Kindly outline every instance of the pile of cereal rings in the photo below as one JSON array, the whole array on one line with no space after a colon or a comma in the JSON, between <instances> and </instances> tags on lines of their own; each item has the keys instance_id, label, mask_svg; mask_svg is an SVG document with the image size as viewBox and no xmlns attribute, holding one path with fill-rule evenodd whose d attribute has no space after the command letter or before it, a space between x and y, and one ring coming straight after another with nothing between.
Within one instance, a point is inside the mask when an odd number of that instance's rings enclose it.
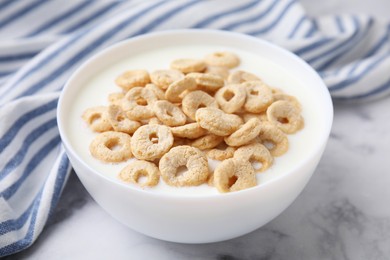
<instances>
[{"instance_id":1,"label":"pile of cereal rings","mask_svg":"<svg viewBox=\"0 0 390 260\"><path fill-rule=\"evenodd\" d=\"M177 59L171 62L170 69L158 70L151 73L145 70L128 70L116 78L115 82L123 91L108 95L109 105L89 108L81 116L91 129L98 133L91 143L89 148L92 156L105 163L117 163L126 161L133 157L138 160L132 160L117 174L122 181L136 184L143 188L157 186L161 178L169 185L179 187L197 186L206 183L222 193L242 190L257 185L256 174L267 170L273 163L274 157L283 155L288 151L289 144L287 135L295 133L304 127L304 121L301 115L301 105L295 97L285 94L282 90L270 87L254 74L240 70L230 71L241 63L239 57L232 52L216 52L205 56L204 59ZM220 161L213 173L209 170L209 159ZM261 163L261 168L255 168L253 163Z\"/></svg>"}]
</instances>

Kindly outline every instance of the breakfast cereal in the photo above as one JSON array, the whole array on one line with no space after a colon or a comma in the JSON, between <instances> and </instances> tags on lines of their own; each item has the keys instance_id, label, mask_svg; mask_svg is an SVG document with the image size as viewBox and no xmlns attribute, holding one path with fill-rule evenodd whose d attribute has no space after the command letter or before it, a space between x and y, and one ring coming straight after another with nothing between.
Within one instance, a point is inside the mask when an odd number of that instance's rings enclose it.
<instances>
[{"instance_id":1,"label":"breakfast cereal","mask_svg":"<svg viewBox=\"0 0 390 260\"><path fill-rule=\"evenodd\" d=\"M107 131L99 134L94 138L90 145L90 151L93 156L98 159L104 162L119 162L124 161L132 157L132 152L130 144L131 142L131 138L128 134L120 132L111 131Z\"/></svg>"},{"instance_id":2,"label":"breakfast cereal","mask_svg":"<svg viewBox=\"0 0 390 260\"><path fill-rule=\"evenodd\" d=\"M212 93L216 91L224 85L224 79L219 76L214 74L201 73L197 73L193 72L195 73L190 73L186 75L186 77L193 78L196 82L198 89L203 90L207 92L212 92Z\"/></svg>"},{"instance_id":3,"label":"breakfast cereal","mask_svg":"<svg viewBox=\"0 0 390 260\"><path fill-rule=\"evenodd\" d=\"M194 147L188 146L178 146L173 148L167 153L162 157L159 163L159 167L163 180L170 185L175 186L196 186L202 184L206 182L209 176L209 171L207 159L204 153L198 149ZM177 172L182 167L186 167L185 172Z\"/></svg>"},{"instance_id":4,"label":"breakfast cereal","mask_svg":"<svg viewBox=\"0 0 390 260\"><path fill-rule=\"evenodd\" d=\"M202 60L190 59L178 59L173 61L172 61L170 65L171 68L174 69L178 70L186 74L188 73L195 72L201 72L205 70L206 68L206 64Z\"/></svg>"},{"instance_id":5,"label":"breakfast cereal","mask_svg":"<svg viewBox=\"0 0 390 260\"><path fill-rule=\"evenodd\" d=\"M232 158L236 149L233 147L229 146L224 142L222 142L215 147L214 148L207 151L207 156L212 159L215 160L221 161L227 159Z\"/></svg>"},{"instance_id":6,"label":"breakfast cereal","mask_svg":"<svg viewBox=\"0 0 390 260\"><path fill-rule=\"evenodd\" d=\"M190 123L182 126L172 127L171 130L174 137L185 138L191 139L195 139L205 135L207 132L206 130L201 127L200 126L199 124L195 122L196 123Z\"/></svg>"},{"instance_id":7,"label":"breakfast cereal","mask_svg":"<svg viewBox=\"0 0 390 260\"><path fill-rule=\"evenodd\" d=\"M260 81L249 81L241 84L245 87L247 94L247 96L246 101L244 105L245 110L252 113L260 113L266 110L269 105L273 102L273 98L271 89L265 85L265 84Z\"/></svg>"},{"instance_id":8,"label":"breakfast cereal","mask_svg":"<svg viewBox=\"0 0 390 260\"><path fill-rule=\"evenodd\" d=\"M114 92L116 93L112 93L108 95L108 100L110 104L119 105L121 105L121 102L125 95L125 93L123 92Z\"/></svg>"},{"instance_id":9,"label":"breakfast cereal","mask_svg":"<svg viewBox=\"0 0 390 260\"><path fill-rule=\"evenodd\" d=\"M103 132L112 130L112 127L107 117L107 107L102 106L99 106L95 107L89 108L83 113L82 117L92 130L96 132Z\"/></svg>"},{"instance_id":10,"label":"breakfast cereal","mask_svg":"<svg viewBox=\"0 0 390 260\"><path fill-rule=\"evenodd\" d=\"M134 156L138 159L146 160L151 161L162 157L172 147L173 141L173 137L170 128L166 126L162 125L155 124L153 125L146 125L139 127L134 134L131 139L131 148Z\"/></svg>"},{"instance_id":11,"label":"breakfast cereal","mask_svg":"<svg viewBox=\"0 0 390 260\"><path fill-rule=\"evenodd\" d=\"M238 84L243 83L249 81L262 81L257 76L249 72L244 71L240 70L238 70L231 73L228 78L227 81L229 84Z\"/></svg>"},{"instance_id":12,"label":"breakfast cereal","mask_svg":"<svg viewBox=\"0 0 390 260\"><path fill-rule=\"evenodd\" d=\"M256 171L263 172L266 170L271 166L273 162L273 158L271 154L267 148L263 145L259 143L255 142L241 147L237 149L234 153L234 158L246 161L255 162L260 162L261 164L261 168Z\"/></svg>"},{"instance_id":13,"label":"breakfast cereal","mask_svg":"<svg viewBox=\"0 0 390 260\"><path fill-rule=\"evenodd\" d=\"M184 78L184 74L180 71L176 70L169 69L171 70L157 70L151 73L150 76L151 82L160 88L164 90L168 88L168 86L174 82L183 78Z\"/></svg>"},{"instance_id":14,"label":"breakfast cereal","mask_svg":"<svg viewBox=\"0 0 390 260\"><path fill-rule=\"evenodd\" d=\"M158 167L153 163L146 161L140 160L135 161L131 163L121 170L119 174L119 178L125 182L129 182L133 183L142 187L152 187L158 185L160 175ZM146 182L140 183L140 177L146 177Z\"/></svg>"},{"instance_id":15,"label":"breakfast cereal","mask_svg":"<svg viewBox=\"0 0 390 260\"><path fill-rule=\"evenodd\" d=\"M301 105L299 101L294 96L288 95L284 93L280 92L276 92L278 93L273 93L273 96L274 102L281 100L287 101L291 102L301 113Z\"/></svg>"},{"instance_id":16,"label":"breakfast cereal","mask_svg":"<svg viewBox=\"0 0 390 260\"><path fill-rule=\"evenodd\" d=\"M296 98L287 94L282 90L268 85L258 76L245 70L229 70L241 64L238 56L230 52L215 52L205 56L205 60L193 58L173 60L170 64L171 69L157 70L151 73L145 70L128 70L115 79L115 83L124 91L108 94L108 107L96 106L85 110L82 117L92 130L98 133L90 144L90 154L95 158L106 163L124 163L133 156L130 162L117 173L120 180L147 189L159 186L160 175L165 184L169 186L182 187L199 186L206 183L214 187L221 193L237 191L252 187L257 184L257 173L262 174L275 164L274 157L280 157L289 150L289 139L287 135L295 133L303 128L302 106Z\"/></svg>"},{"instance_id":17,"label":"breakfast cereal","mask_svg":"<svg viewBox=\"0 0 390 260\"><path fill-rule=\"evenodd\" d=\"M218 90L215 95L215 97L220 107L224 112L229 113L234 113L240 110L244 104L246 99L246 88L241 85L226 85Z\"/></svg>"},{"instance_id":18,"label":"breakfast cereal","mask_svg":"<svg viewBox=\"0 0 390 260\"><path fill-rule=\"evenodd\" d=\"M213 179L213 185L217 188L219 192L223 193L237 191L249 188L255 186L257 183L254 169L250 162L233 158L231 158L221 162L216 168L214 172Z\"/></svg>"},{"instance_id":19,"label":"breakfast cereal","mask_svg":"<svg viewBox=\"0 0 390 260\"><path fill-rule=\"evenodd\" d=\"M204 150L210 149L215 147L221 143L222 141L223 143L223 137L213 134L207 134L207 135L200 137L190 142L190 145L199 149Z\"/></svg>"},{"instance_id":20,"label":"breakfast cereal","mask_svg":"<svg viewBox=\"0 0 390 260\"><path fill-rule=\"evenodd\" d=\"M182 103L182 109L185 114L192 120L196 120L196 111L201 107L209 107L218 108L218 105L214 97L210 96L210 95L203 91L197 90L198 91L193 91L189 93L183 98Z\"/></svg>"},{"instance_id":21,"label":"breakfast cereal","mask_svg":"<svg viewBox=\"0 0 390 260\"><path fill-rule=\"evenodd\" d=\"M240 62L240 60L236 54L229 52L225 51L223 52L216 52L206 55L205 60L208 65L224 67L226 67L230 69L238 66Z\"/></svg>"},{"instance_id":22,"label":"breakfast cereal","mask_svg":"<svg viewBox=\"0 0 390 260\"><path fill-rule=\"evenodd\" d=\"M180 108L165 100L160 100L153 103L153 110L157 118L163 123L168 126L179 126L184 125L186 121L186 117L185 115Z\"/></svg>"},{"instance_id":23,"label":"breakfast cereal","mask_svg":"<svg viewBox=\"0 0 390 260\"><path fill-rule=\"evenodd\" d=\"M182 79L174 82L169 86L165 93L165 98L169 101L175 103L181 102L183 97L183 93L194 90L197 88L196 80L190 77L186 77Z\"/></svg>"},{"instance_id":24,"label":"breakfast cereal","mask_svg":"<svg viewBox=\"0 0 390 260\"><path fill-rule=\"evenodd\" d=\"M299 108L291 102L287 101L280 100L275 102L271 104L267 110L267 115L268 121L275 125L284 132L288 134L292 134L298 131L303 125L303 118L301 117Z\"/></svg>"},{"instance_id":25,"label":"breakfast cereal","mask_svg":"<svg viewBox=\"0 0 390 260\"><path fill-rule=\"evenodd\" d=\"M130 120L123 111L121 107L117 105L110 105L108 108L107 112L108 116L107 117L109 122L115 131L122 132L130 134L133 134L141 125L141 123L137 121Z\"/></svg>"},{"instance_id":26,"label":"breakfast cereal","mask_svg":"<svg viewBox=\"0 0 390 260\"><path fill-rule=\"evenodd\" d=\"M125 91L127 91L134 87L143 86L150 82L150 78L149 73L145 70L130 70L125 72L116 78L115 83L119 86Z\"/></svg>"},{"instance_id":27,"label":"breakfast cereal","mask_svg":"<svg viewBox=\"0 0 390 260\"><path fill-rule=\"evenodd\" d=\"M286 135L281 130L271 123L267 122L262 122L261 127L260 133L258 137L260 142L264 143L265 144L271 143L271 147L269 149L272 156L280 156L287 152L289 145L288 139Z\"/></svg>"},{"instance_id":28,"label":"breakfast cereal","mask_svg":"<svg viewBox=\"0 0 390 260\"><path fill-rule=\"evenodd\" d=\"M239 126L244 122L238 115L232 114L228 114L217 108L207 107L209 108L201 108L197 110L196 115L196 120L200 125L203 128L216 135L221 136L227 136L231 134L240 127Z\"/></svg>"},{"instance_id":29,"label":"breakfast cereal","mask_svg":"<svg viewBox=\"0 0 390 260\"><path fill-rule=\"evenodd\" d=\"M215 66L207 66L205 73L210 74L216 75L220 77L225 80L227 80L229 76L229 69L227 67Z\"/></svg>"},{"instance_id":30,"label":"breakfast cereal","mask_svg":"<svg viewBox=\"0 0 390 260\"><path fill-rule=\"evenodd\" d=\"M138 120L147 119L153 117L154 115L152 108L152 104L158 99L152 90L142 87L135 87L129 90L123 99L121 104L123 109L126 113L128 118L134 120Z\"/></svg>"},{"instance_id":31,"label":"breakfast cereal","mask_svg":"<svg viewBox=\"0 0 390 260\"><path fill-rule=\"evenodd\" d=\"M260 120L256 118L252 118L244 124L240 126L240 128L233 133L231 135L224 138L225 143L231 146L238 147L247 144L253 140L259 135L261 128L262 124Z\"/></svg>"},{"instance_id":32,"label":"breakfast cereal","mask_svg":"<svg viewBox=\"0 0 390 260\"><path fill-rule=\"evenodd\" d=\"M157 98L157 99L161 100L165 100L165 92L160 88L155 85L156 84L150 83L145 86L145 89L150 89L154 93Z\"/></svg>"}]
</instances>

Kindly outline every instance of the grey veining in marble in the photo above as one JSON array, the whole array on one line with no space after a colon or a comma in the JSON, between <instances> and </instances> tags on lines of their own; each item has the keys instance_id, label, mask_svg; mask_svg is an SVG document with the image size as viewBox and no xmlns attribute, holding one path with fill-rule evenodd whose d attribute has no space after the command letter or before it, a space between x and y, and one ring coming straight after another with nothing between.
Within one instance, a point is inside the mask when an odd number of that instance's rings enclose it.
<instances>
[{"instance_id":1,"label":"grey veining in marble","mask_svg":"<svg viewBox=\"0 0 390 260\"><path fill-rule=\"evenodd\" d=\"M213 259L228 260L232 259L297 260L305 259L346 260L386 260L390 258L390 97L375 102L359 104L336 104L334 123L329 141L323 157L314 175L304 190L294 203L278 217L265 226L245 236L220 243L195 245L176 244L152 239L132 231L115 221L93 201L74 174L70 178L59 204L49 223L35 244L30 248L6 259L195 259ZM339 9L340 1L333 0L324 2L324 12L329 13L333 10L345 11L363 9L364 1L346 1L347 6ZM386 4L389 11L390 1L370 1L370 12L375 12L375 5L379 16L384 16L382 5ZM318 14L322 12L311 0L302 1L311 12Z\"/></svg>"}]
</instances>

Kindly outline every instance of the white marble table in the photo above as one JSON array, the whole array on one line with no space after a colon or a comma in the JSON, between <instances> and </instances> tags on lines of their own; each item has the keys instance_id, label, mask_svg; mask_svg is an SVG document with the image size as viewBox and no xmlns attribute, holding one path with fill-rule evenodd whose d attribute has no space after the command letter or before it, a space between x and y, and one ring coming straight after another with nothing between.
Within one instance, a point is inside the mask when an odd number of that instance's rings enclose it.
<instances>
[{"instance_id":1,"label":"white marble table","mask_svg":"<svg viewBox=\"0 0 390 260\"><path fill-rule=\"evenodd\" d=\"M243 237L219 243L199 245L176 244L152 239L128 229L113 219L93 201L74 174L72 174L56 211L50 222L34 245L28 249L7 259L201 259L288 259L292 260L309 259L390 259L390 97L375 102L362 104L335 104L335 118L330 140L323 157L313 177L303 192L287 210L267 225ZM366 11L385 19L390 9L390 0L362 1L316 1L304 0L304 4L313 15L347 11Z\"/></svg>"}]
</instances>

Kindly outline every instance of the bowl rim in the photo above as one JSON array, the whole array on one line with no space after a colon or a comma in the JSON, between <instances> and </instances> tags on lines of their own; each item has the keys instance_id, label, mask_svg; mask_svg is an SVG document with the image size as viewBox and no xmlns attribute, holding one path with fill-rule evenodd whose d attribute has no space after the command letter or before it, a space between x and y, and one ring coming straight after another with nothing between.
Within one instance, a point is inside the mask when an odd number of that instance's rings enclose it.
<instances>
[{"instance_id":1,"label":"bowl rim","mask_svg":"<svg viewBox=\"0 0 390 260\"><path fill-rule=\"evenodd\" d=\"M111 183L144 195L154 197L182 200L190 200L194 199L199 200L214 198L212 199L224 199L228 197L247 196L245 195L264 188L275 183L286 177L312 160L314 156L320 152L327 143L330 133L333 121L333 114L334 112L332 100L328 89L323 81L316 71L307 63L301 58L295 54L281 47L262 39L242 33L212 29L175 29L148 33L133 37L120 41L97 52L83 62L72 74L65 83L60 95L57 106L57 123L62 143L66 149L66 154L71 153L72 157L77 159L84 167L100 178ZM321 96L328 108L327 118L324 119L326 123L321 135L320 141L311 154L289 169L287 173L275 177L253 187L235 192L211 194L182 194L179 196L173 193L157 193L142 189L138 189L110 178L100 173L84 161L73 148L69 139L66 133L62 118L63 111L66 109L64 103L65 96L77 75L81 73L86 67L102 56L122 46L135 42L170 35L175 35L177 34L199 34L204 36L208 34L218 35L221 37L236 37L243 41L250 41L267 46L267 48L271 48L285 55L301 66L315 77L318 82L318 89L322 90Z\"/></svg>"}]
</instances>

